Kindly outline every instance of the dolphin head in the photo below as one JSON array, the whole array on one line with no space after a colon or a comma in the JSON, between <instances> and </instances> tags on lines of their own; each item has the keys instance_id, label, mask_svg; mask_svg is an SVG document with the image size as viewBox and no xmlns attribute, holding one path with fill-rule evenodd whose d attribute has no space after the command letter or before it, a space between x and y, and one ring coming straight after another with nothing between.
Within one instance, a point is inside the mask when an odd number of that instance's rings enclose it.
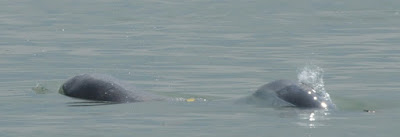
<instances>
[{"instance_id":1,"label":"dolphin head","mask_svg":"<svg viewBox=\"0 0 400 137\"><path fill-rule=\"evenodd\" d=\"M302 108L325 108L327 107L326 103L322 101L322 99L316 92L316 91L309 87L304 85L293 84L293 85L286 86L286 87L280 90L276 91L277 96L282 99L292 104L297 107Z\"/></svg>"},{"instance_id":2,"label":"dolphin head","mask_svg":"<svg viewBox=\"0 0 400 137\"><path fill-rule=\"evenodd\" d=\"M254 96L261 99L271 99L280 100L290 104L293 106L300 108L319 108L326 109L334 107L333 103L329 100L327 100L325 96L321 93L315 91L312 87L302 83L298 83L288 80L278 80L269 83L263 86L254 93L253 96Z\"/></svg>"},{"instance_id":3,"label":"dolphin head","mask_svg":"<svg viewBox=\"0 0 400 137\"><path fill-rule=\"evenodd\" d=\"M123 88L119 85L105 79L88 74L81 74L83 75L78 75L68 80L60 87L59 92L61 94L71 97L89 100L103 101L122 102L127 102L127 100L129 100L131 96L129 96L129 91Z\"/></svg>"}]
</instances>

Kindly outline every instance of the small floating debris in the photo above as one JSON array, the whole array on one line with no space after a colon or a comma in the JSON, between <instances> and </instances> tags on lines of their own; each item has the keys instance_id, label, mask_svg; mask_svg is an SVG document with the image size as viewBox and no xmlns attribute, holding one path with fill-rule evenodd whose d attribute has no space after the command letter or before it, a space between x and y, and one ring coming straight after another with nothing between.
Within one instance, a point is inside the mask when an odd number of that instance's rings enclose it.
<instances>
[{"instance_id":1,"label":"small floating debris","mask_svg":"<svg viewBox=\"0 0 400 137\"><path fill-rule=\"evenodd\" d=\"M187 101L185 102L193 102L197 100L194 98L189 98L185 100Z\"/></svg>"}]
</instances>

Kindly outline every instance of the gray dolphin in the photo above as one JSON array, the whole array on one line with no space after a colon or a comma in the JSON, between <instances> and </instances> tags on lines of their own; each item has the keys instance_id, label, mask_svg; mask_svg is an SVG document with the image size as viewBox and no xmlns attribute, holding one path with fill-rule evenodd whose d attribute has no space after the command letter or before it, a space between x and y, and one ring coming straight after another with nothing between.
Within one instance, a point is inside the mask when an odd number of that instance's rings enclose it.
<instances>
[{"instance_id":1,"label":"gray dolphin","mask_svg":"<svg viewBox=\"0 0 400 137\"><path fill-rule=\"evenodd\" d=\"M60 88L59 93L70 97L88 100L101 101L105 101L117 103L152 101L157 100L157 101L170 100L169 98L159 96L145 92L138 91L134 88L127 89L128 86L124 85L116 79L110 76L95 74L82 74L71 78L64 83ZM251 100L257 100L268 101L277 104L280 106L292 106L300 108L334 108L334 104L322 94L318 93L309 86L301 83L297 83L289 80L277 80L264 85L261 87L251 95Z\"/></svg>"},{"instance_id":2,"label":"gray dolphin","mask_svg":"<svg viewBox=\"0 0 400 137\"><path fill-rule=\"evenodd\" d=\"M335 106L330 99L326 94L316 92L314 89L307 85L302 83L298 83L288 80L277 80L272 82L265 84L252 94L253 98L260 100L268 101L273 104L277 104L280 106L292 106L300 108L319 108L330 109L335 108Z\"/></svg>"},{"instance_id":3,"label":"gray dolphin","mask_svg":"<svg viewBox=\"0 0 400 137\"><path fill-rule=\"evenodd\" d=\"M82 74L71 78L64 83L59 89L59 93L70 97L88 100L101 101L106 101L118 103L135 102L139 102L155 100L163 100L167 99L156 95L144 92L138 91L133 87L127 86L123 84L116 79L110 76L97 74Z\"/></svg>"}]
</instances>

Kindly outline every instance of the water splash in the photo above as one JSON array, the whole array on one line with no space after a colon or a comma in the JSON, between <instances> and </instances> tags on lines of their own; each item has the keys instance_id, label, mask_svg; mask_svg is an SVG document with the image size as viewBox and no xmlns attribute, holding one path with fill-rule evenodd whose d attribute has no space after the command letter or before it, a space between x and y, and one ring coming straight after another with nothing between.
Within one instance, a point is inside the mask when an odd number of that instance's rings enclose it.
<instances>
[{"instance_id":1,"label":"water splash","mask_svg":"<svg viewBox=\"0 0 400 137\"><path fill-rule=\"evenodd\" d=\"M315 65L308 65L304 67L303 68L300 73L299 71L298 78L299 83L302 83L311 86L314 90L318 91L325 92L323 77L323 69Z\"/></svg>"},{"instance_id":2,"label":"water splash","mask_svg":"<svg viewBox=\"0 0 400 137\"><path fill-rule=\"evenodd\" d=\"M308 112L309 110L304 111L300 116L300 118L306 120L298 123L302 125L302 126L310 128L315 128L321 126L325 126L319 122L316 121L326 120L329 120L329 117L326 116L329 115L329 112L325 110L335 110L336 106L332 101L329 94L326 91L323 78L324 70L320 67L316 65L310 64L305 66L301 69L298 70L300 70L298 74L298 82L308 86L311 87L318 97L322 101L325 106L322 106L326 109L320 110L313 110L310 112Z\"/></svg>"},{"instance_id":3,"label":"water splash","mask_svg":"<svg viewBox=\"0 0 400 137\"><path fill-rule=\"evenodd\" d=\"M324 72L322 68L318 66L311 64L309 65L307 65L301 69L301 70L298 74L298 82L306 85L310 86L319 97L323 97L321 98L328 104L332 104L332 106L329 106L327 107L336 108L336 107L332 102L329 94L326 92L323 79L323 74Z\"/></svg>"},{"instance_id":4,"label":"water splash","mask_svg":"<svg viewBox=\"0 0 400 137\"><path fill-rule=\"evenodd\" d=\"M35 91L36 94L46 94L52 92L42 84L40 83L36 83L36 86L31 88L33 89L31 90Z\"/></svg>"}]
</instances>

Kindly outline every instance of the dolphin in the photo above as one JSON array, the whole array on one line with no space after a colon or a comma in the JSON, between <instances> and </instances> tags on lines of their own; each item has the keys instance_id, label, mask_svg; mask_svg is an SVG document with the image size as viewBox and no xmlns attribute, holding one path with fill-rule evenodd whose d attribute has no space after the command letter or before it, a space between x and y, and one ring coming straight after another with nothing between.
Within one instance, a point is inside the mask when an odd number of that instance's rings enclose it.
<instances>
[{"instance_id":1,"label":"dolphin","mask_svg":"<svg viewBox=\"0 0 400 137\"><path fill-rule=\"evenodd\" d=\"M262 86L257 90L253 93L251 97L258 100L268 101L274 105L283 106L291 106L301 108L314 108L331 109L336 107L332 102L329 97L326 93L320 93L316 91L310 86L303 83L297 83L290 80L277 80L266 84Z\"/></svg>"},{"instance_id":2,"label":"dolphin","mask_svg":"<svg viewBox=\"0 0 400 137\"><path fill-rule=\"evenodd\" d=\"M166 100L166 98L145 92L138 91L136 88L124 85L123 83L114 78L110 76L98 74L83 74L72 77L60 86L59 93L70 97L82 99L86 100L99 101L104 101L116 103L141 102L146 101L162 100Z\"/></svg>"},{"instance_id":3,"label":"dolphin","mask_svg":"<svg viewBox=\"0 0 400 137\"><path fill-rule=\"evenodd\" d=\"M118 80L110 76L97 74L81 74L71 78L60 86L59 93L70 97L95 101L105 101L115 103L143 102L146 101L167 101L172 99L160 96L145 92L138 91L134 88L130 88ZM328 109L335 108L335 106L328 97L323 94L316 92L314 89L307 85L302 83L298 83L288 80L277 80L262 86L251 95L251 100L260 100L264 102L272 102L273 105L278 103L278 106L289 106L301 108L319 108Z\"/></svg>"}]
</instances>

